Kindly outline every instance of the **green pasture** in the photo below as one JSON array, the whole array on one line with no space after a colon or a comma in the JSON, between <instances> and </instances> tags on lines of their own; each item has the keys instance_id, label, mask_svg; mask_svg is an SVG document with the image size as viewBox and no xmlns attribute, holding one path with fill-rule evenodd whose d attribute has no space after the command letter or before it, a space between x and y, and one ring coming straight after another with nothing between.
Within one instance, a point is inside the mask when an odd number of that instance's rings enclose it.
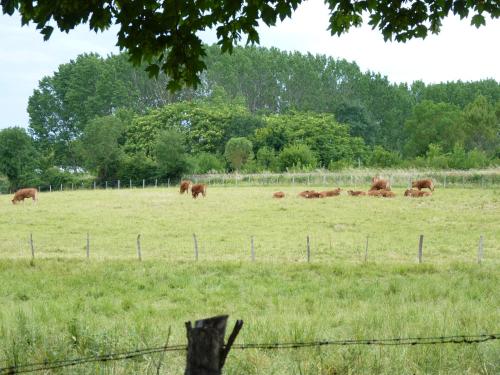
<instances>
[{"instance_id":1,"label":"green pasture","mask_svg":"<svg viewBox=\"0 0 500 375\"><path fill-rule=\"evenodd\" d=\"M394 199L346 196L345 190L341 196L323 199L307 200L296 196L301 187L209 187L207 197L195 200L186 195L181 196L175 188L131 189L41 193L37 204L29 201L16 205L10 203L11 196L0 196L0 258L31 258L29 239L32 232L36 258L67 258L84 259L86 255L86 237L89 232L91 260L136 258L136 237L141 234L142 259L186 261L194 259L193 234L197 234L199 261L250 261L250 239L253 235L256 260L262 262L295 263L306 261L306 236L310 237L311 263L359 263L364 257L367 236L369 237L368 260L379 263L415 263L417 256L419 235L424 234L424 261L434 264L458 261L471 263L476 261L479 238L484 235L484 259L486 263L500 261L500 189L437 189L432 197L420 199L403 197L403 189L396 190L398 196ZM288 195L282 200L272 199L272 192L283 190ZM311 189L324 190L320 185Z\"/></svg>"},{"instance_id":2,"label":"green pasture","mask_svg":"<svg viewBox=\"0 0 500 375\"><path fill-rule=\"evenodd\" d=\"M222 314L230 314L229 329L237 318L244 320L244 326L236 343L263 343L342 339L409 337L493 333L500 331L500 300L498 268L491 265L453 264L444 266L426 265L365 265L275 264L232 262L187 262L119 260L88 262L73 259L39 260L33 266L24 260L1 260L0 268L0 364L7 365L80 357L164 345L171 326L170 344L186 343L184 321ZM362 346L330 347L275 351L267 350L231 351L225 374L498 374L500 370L500 343L493 341L474 345L453 344L392 347ZM98 374L155 374L160 356L156 354L135 360L75 366L55 373ZM182 374L186 353L166 353L160 374Z\"/></svg>"},{"instance_id":3,"label":"green pasture","mask_svg":"<svg viewBox=\"0 0 500 375\"><path fill-rule=\"evenodd\" d=\"M207 197L194 200L172 188L107 190L41 193L38 201L12 205L10 196L0 195L0 366L72 358L165 345L170 327L169 344L186 343L184 321L221 314L230 314L229 329L237 318L245 321L236 343L259 343L500 333L500 195L498 189L438 189L432 197L420 199L402 197L402 189L394 199L342 196L323 199L309 200L297 197L300 187L209 187ZM493 341L481 344L465 345L452 344L396 347L361 346L325 347L278 351L266 350L232 351L226 365L226 374L319 374L498 374L500 370L500 341ZM135 360L81 365L53 373L98 374L156 374L159 361L161 374L183 374L185 352L149 355ZM417 264L418 235L424 234L424 264ZM483 264L477 264L477 249L480 235L484 235ZM311 239L311 264L306 263L306 235ZM137 261L136 238L141 233L142 262ZM199 242L199 261L194 261L193 232ZM254 237L256 262L250 260L250 236ZM271 194L279 189L288 195L283 200L274 200ZM31 261L29 234L33 233L35 260ZM86 232L90 234L90 259L86 259ZM367 235L369 239L368 263L363 261Z\"/></svg>"}]
</instances>

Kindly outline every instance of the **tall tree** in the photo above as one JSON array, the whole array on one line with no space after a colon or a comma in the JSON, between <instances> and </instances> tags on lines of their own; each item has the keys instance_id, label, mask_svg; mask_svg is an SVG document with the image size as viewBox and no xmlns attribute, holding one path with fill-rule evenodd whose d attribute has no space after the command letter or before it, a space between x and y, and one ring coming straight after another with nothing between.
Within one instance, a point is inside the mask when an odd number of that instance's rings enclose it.
<instances>
[{"instance_id":1,"label":"tall tree","mask_svg":"<svg viewBox=\"0 0 500 375\"><path fill-rule=\"evenodd\" d=\"M23 25L32 22L48 40L55 26L66 32L83 23L88 23L92 31L104 30L115 24L119 26L117 46L129 51L131 61L138 66L144 61L149 64L148 71L155 76L161 70L171 78L167 85L172 89L180 88L182 84L195 85L200 82L199 75L206 67L202 59L205 54L205 50L197 33L208 28L216 27L218 42L224 52L231 52L234 45L245 35L248 43L259 43L259 37L257 29L260 20L269 27L275 25L278 19L283 20L291 17L292 13L303 0L279 0L225 1L205 0L193 2L181 2L158 0L144 0L126 1L106 0L87 2L75 0L46 1L28 0L1 0L2 12L11 15L17 10L21 13ZM363 13L368 14L368 23L381 31L386 40L406 41L411 38L424 38L430 33L438 33L443 19L451 13L462 17L472 16L471 23L478 27L485 24L487 14L497 19L500 15L500 6L497 0L466 1L462 0L417 0L410 3L390 0L373 1L359 0L348 1L340 0L325 0L330 10L330 33L339 35L363 23Z\"/></svg>"},{"instance_id":2,"label":"tall tree","mask_svg":"<svg viewBox=\"0 0 500 375\"><path fill-rule=\"evenodd\" d=\"M30 137L23 128L7 128L0 131L0 173L4 174L8 179L12 189L16 189L32 182L36 175L35 169L38 167L38 156L36 150Z\"/></svg>"},{"instance_id":3,"label":"tall tree","mask_svg":"<svg viewBox=\"0 0 500 375\"><path fill-rule=\"evenodd\" d=\"M450 152L457 143L463 143L465 138L464 129L464 120L462 112L459 108L453 105L444 103L436 103L429 101L423 101L415 106L411 117L406 121L405 126L407 141L405 148L405 155L412 157L425 155L431 143L445 152Z\"/></svg>"},{"instance_id":4,"label":"tall tree","mask_svg":"<svg viewBox=\"0 0 500 375\"><path fill-rule=\"evenodd\" d=\"M500 124L498 121L494 106L488 102L487 98L479 94L474 101L466 106L464 110L466 141L467 148L471 149L476 148L487 152L491 154L500 146Z\"/></svg>"},{"instance_id":5,"label":"tall tree","mask_svg":"<svg viewBox=\"0 0 500 375\"><path fill-rule=\"evenodd\" d=\"M85 129L81 142L84 165L91 170L95 172L98 178L102 181L112 179L116 180L123 154L120 143L123 143L124 127L123 123L116 116L106 116L97 118L91 121Z\"/></svg>"}]
</instances>

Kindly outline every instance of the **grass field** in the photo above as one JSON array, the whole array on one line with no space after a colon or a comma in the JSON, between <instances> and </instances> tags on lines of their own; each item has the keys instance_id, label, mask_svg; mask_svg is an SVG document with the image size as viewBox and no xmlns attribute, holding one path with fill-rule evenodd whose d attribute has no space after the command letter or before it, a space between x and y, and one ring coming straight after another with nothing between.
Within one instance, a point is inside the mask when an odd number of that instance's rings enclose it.
<instances>
[{"instance_id":1,"label":"grass field","mask_svg":"<svg viewBox=\"0 0 500 375\"><path fill-rule=\"evenodd\" d=\"M90 233L91 259L131 259L136 257L136 236L141 233L143 259L193 260L193 232L198 237L200 260L250 260L250 236L254 236L256 259L265 262L304 262L307 236L311 239L311 261L319 263L358 262L364 258L366 236L369 236L369 260L377 262L414 262L417 256L419 234L424 234L424 260L434 264L454 261L475 262L480 234L485 236L485 261L496 262L500 261L500 189L454 189L438 190L431 198L413 199L403 197L401 189L396 199L342 196L324 199L308 200L297 197L300 188L273 187L269 188L209 188L207 198L195 200L187 196L180 196L175 189L148 189L41 193L38 204L27 202L13 206L9 200L10 196L0 196L0 205L3 214L0 218L0 257L25 258L31 256L28 239L32 232L37 258L54 257L85 258L86 232ZM282 190L289 194L284 200L272 200L271 195L274 190Z\"/></svg>"},{"instance_id":2,"label":"grass field","mask_svg":"<svg viewBox=\"0 0 500 375\"><path fill-rule=\"evenodd\" d=\"M399 195L395 200L344 196L319 200L298 199L299 188L210 188L205 199L194 200L171 189L148 189L41 193L39 203L11 204L8 196L0 196L0 324L0 366L84 356L164 344L171 326L170 344L185 343L184 321L228 313L233 321L240 318L246 323L236 342L243 343L332 339L431 336L500 332L500 191L493 189L441 189L428 199L408 199ZM226 365L226 374L496 374L500 372L500 343L496 341L477 345L453 345L393 347L357 346L275 351L232 351ZM59 373L102 374L156 373L157 354L137 360L77 366ZM166 353L161 369L164 374L182 374L185 354ZM424 234L424 265L416 264L418 236ZM483 265L476 265L478 236L485 237ZM136 260L136 235L142 235L143 263ZM305 263L306 235L311 235L312 264ZM192 233L199 237L200 259L194 263ZM255 236L256 263L250 262L250 235ZM270 198L275 189L291 193L279 202ZM91 260L85 260L86 232L91 237ZM35 262L30 264L29 233L35 241ZM370 237L368 263L363 263L366 235Z\"/></svg>"}]
</instances>

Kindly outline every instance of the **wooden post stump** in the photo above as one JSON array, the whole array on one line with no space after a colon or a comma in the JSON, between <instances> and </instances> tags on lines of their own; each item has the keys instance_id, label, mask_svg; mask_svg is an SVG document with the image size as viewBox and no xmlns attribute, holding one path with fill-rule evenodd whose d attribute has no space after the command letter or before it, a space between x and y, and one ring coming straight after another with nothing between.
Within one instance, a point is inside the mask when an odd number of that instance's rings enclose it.
<instances>
[{"instance_id":1,"label":"wooden post stump","mask_svg":"<svg viewBox=\"0 0 500 375\"><path fill-rule=\"evenodd\" d=\"M196 321L193 327L191 322L186 322L188 345L185 375L221 375L224 364L231 347L243 324L243 321L238 320L231 335L230 336L226 345L224 345L224 339L228 315L224 315Z\"/></svg>"}]
</instances>

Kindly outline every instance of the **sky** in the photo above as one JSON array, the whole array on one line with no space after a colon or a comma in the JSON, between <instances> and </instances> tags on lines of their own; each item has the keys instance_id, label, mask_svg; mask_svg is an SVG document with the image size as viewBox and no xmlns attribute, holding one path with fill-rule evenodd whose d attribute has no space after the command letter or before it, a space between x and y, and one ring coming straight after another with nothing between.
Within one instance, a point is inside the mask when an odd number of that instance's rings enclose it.
<instances>
[{"instance_id":1,"label":"sky","mask_svg":"<svg viewBox=\"0 0 500 375\"><path fill-rule=\"evenodd\" d=\"M366 26L354 29L341 37L331 36L327 29L329 16L327 6L320 0L308 0L298 7L291 18L271 28L264 26L259 28L261 46L278 48L284 50L324 55L356 62L364 72L368 70L387 76L390 81L411 83L417 80L432 83L459 80L468 81L492 78L500 82L500 20L487 20L487 25L477 29L467 21L452 17L445 18L440 35L432 35L423 40L412 40L406 43L384 42L381 33ZM40 79L57 71L59 65L67 62L84 52L96 52L103 56L120 51L116 46L116 28L97 34L89 30L87 25L80 26L68 34L55 30L49 41L45 42L33 25L21 27L19 16L0 15L0 128L15 126L27 127L29 120L26 109L29 97L37 87ZM210 44L216 42L215 32L207 31L199 34L203 41Z\"/></svg>"}]
</instances>

